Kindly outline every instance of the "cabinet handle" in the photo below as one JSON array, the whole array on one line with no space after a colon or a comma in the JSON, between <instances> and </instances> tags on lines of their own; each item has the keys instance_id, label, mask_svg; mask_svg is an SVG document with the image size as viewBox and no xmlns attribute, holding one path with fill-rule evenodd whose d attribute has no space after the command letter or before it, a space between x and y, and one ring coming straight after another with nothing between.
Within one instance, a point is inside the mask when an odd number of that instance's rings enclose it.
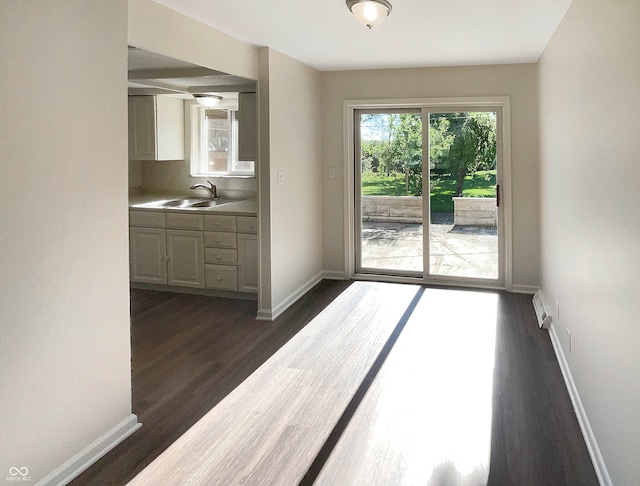
<instances>
[{"instance_id":1,"label":"cabinet handle","mask_svg":"<svg viewBox=\"0 0 640 486\"><path fill-rule=\"evenodd\" d=\"M216 278L217 281L221 281L222 279L223 278L219 276Z\"/></svg>"},{"instance_id":2,"label":"cabinet handle","mask_svg":"<svg viewBox=\"0 0 640 486\"><path fill-rule=\"evenodd\" d=\"M220 260L221 258L221 257L219 254L217 257L216 255L216 260Z\"/></svg>"},{"instance_id":3,"label":"cabinet handle","mask_svg":"<svg viewBox=\"0 0 640 486\"><path fill-rule=\"evenodd\" d=\"M216 239L215 241L216 243L220 243L220 239Z\"/></svg>"}]
</instances>

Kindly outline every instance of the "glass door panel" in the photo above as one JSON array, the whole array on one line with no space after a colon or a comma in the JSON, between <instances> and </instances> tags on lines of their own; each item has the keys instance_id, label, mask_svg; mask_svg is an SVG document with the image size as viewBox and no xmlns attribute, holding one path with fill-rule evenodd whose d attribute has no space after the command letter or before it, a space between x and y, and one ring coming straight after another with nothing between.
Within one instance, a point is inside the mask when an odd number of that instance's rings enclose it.
<instances>
[{"instance_id":1,"label":"glass door panel","mask_svg":"<svg viewBox=\"0 0 640 486\"><path fill-rule=\"evenodd\" d=\"M399 110L357 110L355 124L356 196L357 272L411 276L422 276L424 259L423 248L423 205L422 192L423 182L422 159L422 116L419 109Z\"/></svg>"},{"instance_id":2,"label":"glass door panel","mask_svg":"<svg viewBox=\"0 0 640 486\"><path fill-rule=\"evenodd\" d=\"M428 174L430 193L430 220L428 242L429 265L428 274L436 276L470 278L479 279L499 279L498 207L496 178L497 174L497 112L491 111L473 112L462 112L428 113L429 125L429 161Z\"/></svg>"}]
</instances>

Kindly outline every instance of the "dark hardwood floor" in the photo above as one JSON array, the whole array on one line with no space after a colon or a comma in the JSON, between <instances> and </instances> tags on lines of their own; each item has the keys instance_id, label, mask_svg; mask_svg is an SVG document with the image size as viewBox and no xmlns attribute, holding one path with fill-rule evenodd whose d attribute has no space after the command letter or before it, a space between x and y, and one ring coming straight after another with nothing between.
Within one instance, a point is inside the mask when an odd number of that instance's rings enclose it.
<instances>
[{"instance_id":1,"label":"dark hardwood floor","mask_svg":"<svg viewBox=\"0 0 640 486\"><path fill-rule=\"evenodd\" d=\"M254 320L257 308L254 302L139 290L131 290L133 412L137 414L144 426L73 481L72 485L124 485L135 476L244 380L349 286L350 282L323 281L272 324ZM547 333L537 328L530 296L497 292L498 303L493 384L490 466L488 485L594 485L598 484Z\"/></svg>"},{"instance_id":2,"label":"dark hardwood floor","mask_svg":"<svg viewBox=\"0 0 640 486\"><path fill-rule=\"evenodd\" d=\"M538 328L529 295L505 293L500 294L496 339L496 362L494 376L491 464L489 479L490 485L599 485L598 481L581 432L547 331Z\"/></svg>"}]
</instances>

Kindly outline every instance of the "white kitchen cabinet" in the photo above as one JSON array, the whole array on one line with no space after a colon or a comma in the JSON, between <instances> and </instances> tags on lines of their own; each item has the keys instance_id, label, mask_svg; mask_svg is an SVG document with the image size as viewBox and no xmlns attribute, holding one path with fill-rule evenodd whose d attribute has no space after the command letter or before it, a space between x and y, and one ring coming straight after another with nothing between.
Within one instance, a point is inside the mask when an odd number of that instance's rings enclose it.
<instances>
[{"instance_id":1,"label":"white kitchen cabinet","mask_svg":"<svg viewBox=\"0 0 640 486\"><path fill-rule=\"evenodd\" d=\"M171 229L196 230L202 230L204 225L203 222L203 215L189 214L167 213L166 216L166 228Z\"/></svg>"},{"instance_id":2,"label":"white kitchen cabinet","mask_svg":"<svg viewBox=\"0 0 640 486\"><path fill-rule=\"evenodd\" d=\"M236 232L236 216L220 215L204 215L204 231L223 232Z\"/></svg>"},{"instance_id":3,"label":"white kitchen cabinet","mask_svg":"<svg viewBox=\"0 0 640 486\"><path fill-rule=\"evenodd\" d=\"M217 264L236 265L237 261L238 261L237 250L233 249L213 248L207 247L209 248L205 248L205 263L212 264Z\"/></svg>"},{"instance_id":4,"label":"white kitchen cabinet","mask_svg":"<svg viewBox=\"0 0 640 486\"><path fill-rule=\"evenodd\" d=\"M129 211L129 223L131 227L160 228L166 228L166 216L164 212L138 211Z\"/></svg>"},{"instance_id":5,"label":"white kitchen cabinet","mask_svg":"<svg viewBox=\"0 0 640 486\"><path fill-rule=\"evenodd\" d=\"M135 282L139 282L157 284L167 284L166 248L166 235L164 229L152 228L132 227L130 230L130 279Z\"/></svg>"},{"instance_id":6,"label":"white kitchen cabinet","mask_svg":"<svg viewBox=\"0 0 640 486\"><path fill-rule=\"evenodd\" d=\"M205 276L206 288L218 290L234 291L238 291L238 278L236 266L224 265L205 265Z\"/></svg>"},{"instance_id":7,"label":"white kitchen cabinet","mask_svg":"<svg viewBox=\"0 0 640 486\"><path fill-rule=\"evenodd\" d=\"M168 213L156 211L145 211L133 210L129 212L130 230L130 278L132 282L200 288L204 287L204 267L203 235L201 230L203 226L203 219L202 215Z\"/></svg>"},{"instance_id":8,"label":"white kitchen cabinet","mask_svg":"<svg viewBox=\"0 0 640 486\"><path fill-rule=\"evenodd\" d=\"M238 290L242 292L248 292L257 293L259 280L258 263L257 217L253 216L237 216L236 220L237 236L238 272Z\"/></svg>"},{"instance_id":9,"label":"white kitchen cabinet","mask_svg":"<svg viewBox=\"0 0 640 486\"><path fill-rule=\"evenodd\" d=\"M181 99L164 96L129 96L129 159L134 160L184 160L184 112L183 103Z\"/></svg>"},{"instance_id":10,"label":"white kitchen cabinet","mask_svg":"<svg viewBox=\"0 0 640 486\"><path fill-rule=\"evenodd\" d=\"M258 240L256 234L239 234L237 235L238 269L238 291L245 292L257 293L259 281L258 262Z\"/></svg>"},{"instance_id":11,"label":"white kitchen cabinet","mask_svg":"<svg viewBox=\"0 0 640 486\"><path fill-rule=\"evenodd\" d=\"M204 284L203 236L201 231L170 230L166 230L167 256L167 267L168 271L167 280L168 285L184 287L203 288Z\"/></svg>"},{"instance_id":12,"label":"white kitchen cabinet","mask_svg":"<svg viewBox=\"0 0 640 486\"><path fill-rule=\"evenodd\" d=\"M130 221L131 281L144 283L206 289L231 292L258 293L258 260L257 217L216 214L200 214L183 212L130 210Z\"/></svg>"},{"instance_id":13,"label":"white kitchen cabinet","mask_svg":"<svg viewBox=\"0 0 640 486\"><path fill-rule=\"evenodd\" d=\"M239 93L238 98L238 110L236 114L238 122L238 161L257 161L257 106L256 93Z\"/></svg>"},{"instance_id":14,"label":"white kitchen cabinet","mask_svg":"<svg viewBox=\"0 0 640 486\"><path fill-rule=\"evenodd\" d=\"M219 248L236 249L236 234L229 232L214 232L204 231L204 242L205 248Z\"/></svg>"},{"instance_id":15,"label":"white kitchen cabinet","mask_svg":"<svg viewBox=\"0 0 640 486\"><path fill-rule=\"evenodd\" d=\"M236 228L238 233L248 233L257 234L257 217L253 216L238 216L237 219Z\"/></svg>"},{"instance_id":16,"label":"white kitchen cabinet","mask_svg":"<svg viewBox=\"0 0 640 486\"><path fill-rule=\"evenodd\" d=\"M236 217L224 215L204 215L205 276L205 287L210 289L232 291L238 291L237 259Z\"/></svg>"}]
</instances>

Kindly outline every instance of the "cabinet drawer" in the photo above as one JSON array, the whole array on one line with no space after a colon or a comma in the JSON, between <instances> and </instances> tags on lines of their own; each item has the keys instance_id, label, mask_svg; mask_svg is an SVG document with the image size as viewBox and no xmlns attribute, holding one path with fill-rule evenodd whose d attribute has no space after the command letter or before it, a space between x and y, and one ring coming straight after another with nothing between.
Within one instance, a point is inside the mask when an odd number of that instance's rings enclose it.
<instances>
[{"instance_id":1,"label":"cabinet drawer","mask_svg":"<svg viewBox=\"0 0 640 486\"><path fill-rule=\"evenodd\" d=\"M130 226L138 227L161 228L165 228L165 212L149 211L141 211L131 210L129 213L129 218Z\"/></svg>"},{"instance_id":2,"label":"cabinet drawer","mask_svg":"<svg viewBox=\"0 0 640 486\"><path fill-rule=\"evenodd\" d=\"M236 216L209 215L204 215L204 229L208 231L232 232L236 231Z\"/></svg>"},{"instance_id":3,"label":"cabinet drawer","mask_svg":"<svg viewBox=\"0 0 640 486\"><path fill-rule=\"evenodd\" d=\"M205 263L220 264L237 265L237 251L234 249L205 248Z\"/></svg>"},{"instance_id":4,"label":"cabinet drawer","mask_svg":"<svg viewBox=\"0 0 640 486\"><path fill-rule=\"evenodd\" d=\"M171 229L201 230L203 229L203 215L186 214L172 213L166 213L166 228Z\"/></svg>"},{"instance_id":5,"label":"cabinet drawer","mask_svg":"<svg viewBox=\"0 0 640 486\"><path fill-rule=\"evenodd\" d=\"M236 237L235 233L213 232L204 232L204 246L208 248L226 248L235 249L237 246L236 241Z\"/></svg>"},{"instance_id":6,"label":"cabinet drawer","mask_svg":"<svg viewBox=\"0 0 640 486\"><path fill-rule=\"evenodd\" d=\"M237 270L235 266L215 265L206 264L205 267L205 288L237 291Z\"/></svg>"},{"instance_id":7,"label":"cabinet drawer","mask_svg":"<svg viewBox=\"0 0 640 486\"><path fill-rule=\"evenodd\" d=\"M257 217L237 216L237 232L242 233L246 233L257 234Z\"/></svg>"}]
</instances>

